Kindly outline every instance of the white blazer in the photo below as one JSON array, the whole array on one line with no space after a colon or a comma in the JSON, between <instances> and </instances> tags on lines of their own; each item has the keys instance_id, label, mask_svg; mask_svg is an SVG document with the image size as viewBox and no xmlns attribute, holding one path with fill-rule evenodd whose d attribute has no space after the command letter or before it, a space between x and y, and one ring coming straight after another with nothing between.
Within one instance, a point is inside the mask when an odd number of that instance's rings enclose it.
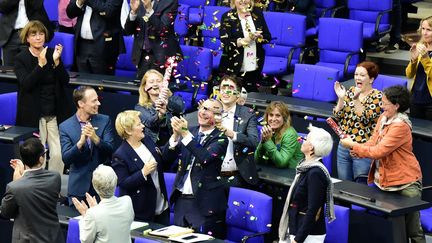
<instances>
[{"instance_id":1,"label":"white blazer","mask_svg":"<svg viewBox=\"0 0 432 243\"><path fill-rule=\"evenodd\" d=\"M98 243L121 242L128 243L126 242L131 242L130 229L131 224L134 218L134 213L131 198L128 196L116 197L114 196L108 199L102 199L98 205L88 209L84 217L79 221L80 235L80 239L82 243Z\"/></svg>"}]
</instances>

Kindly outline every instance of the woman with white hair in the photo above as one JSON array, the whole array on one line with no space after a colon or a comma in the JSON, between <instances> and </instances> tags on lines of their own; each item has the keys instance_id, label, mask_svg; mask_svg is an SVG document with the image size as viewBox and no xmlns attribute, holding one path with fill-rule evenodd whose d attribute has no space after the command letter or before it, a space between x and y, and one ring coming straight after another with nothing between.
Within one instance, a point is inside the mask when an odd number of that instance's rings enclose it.
<instances>
[{"instance_id":1,"label":"woman with white hair","mask_svg":"<svg viewBox=\"0 0 432 243\"><path fill-rule=\"evenodd\" d=\"M290 243L302 242L309 243L324 242L326 231L326 227L324 217L325 215L330 221L335 220L333 200L333 185L331 181L329 173L322 162L322 157L328 155L332 149L333 143L331 135L323 129L309 125L309 131L307 138L303 138L303 143L300 150L305 154L305 158L296 168L296 175L288 193L283 212L279 226L279 242L292 242Z\"/></svg>"},{"instance_id":2,"label":"woman with white hair","mask_svg":"<svg viewBox=\"0 0 432 243\"><path fill-rule=\"evenodd\" d=\"M86 200L90 208L87 207L86 203L75 198L71 198L76 208L83 217L79 222L80 234L80 240L82 243L117 242L131 242L130 229L131 224L134 218L134 213L130 196L123 196L118 198L113 195L117 184L117 177L114 171L111 167L103 165L99 165L93 173L92 183L94 188L101 199L100 203L98 204L95 197L91 197L90 194L86 193Z\"/></svg>"}]
</instances>

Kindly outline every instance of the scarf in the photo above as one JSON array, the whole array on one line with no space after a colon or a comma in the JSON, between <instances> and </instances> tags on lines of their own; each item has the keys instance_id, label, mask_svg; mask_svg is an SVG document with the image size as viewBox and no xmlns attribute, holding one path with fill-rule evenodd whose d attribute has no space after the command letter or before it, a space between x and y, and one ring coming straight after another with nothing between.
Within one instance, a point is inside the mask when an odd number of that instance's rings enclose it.
<instances>
[{"instance_id":1,"label":"scarf","mask_svg":"<svg viewBox=\"0 0 432 243\"><path fill-rule=\"evenodd\" d=\"M282 216L280 220L278 234L279 232L279 242L284 241L289 238L288 225L289 219L288 210L290 203L293 191L301 175L306 173L310 169L316 167L320 168L324 173L326 177L328 184L326 191L326 204L325 215L328 219L329 223L336 219L334 212L333 189L333 183L331 182L331 178L329 173L324 165L319 160L322 158L316 158L316 160L305 163L305 159L296 167L296 174L293 182L289 190L285 203Z\"/></svg>"}]
</instances>

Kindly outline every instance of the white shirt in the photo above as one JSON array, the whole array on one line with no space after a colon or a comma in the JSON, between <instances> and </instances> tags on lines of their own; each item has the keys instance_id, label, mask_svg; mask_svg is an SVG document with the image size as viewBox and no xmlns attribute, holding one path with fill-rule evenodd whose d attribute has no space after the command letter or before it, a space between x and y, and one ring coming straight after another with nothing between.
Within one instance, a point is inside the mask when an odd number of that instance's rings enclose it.
<instances>
[{"instance_id":1,"label":"white shirt","mask_svg":"<svg viewBox=\"0 0 432 243\"><path fill-rule=\"evenodd\" d=\"M21 29L25 27L25 26L29 21L28 17L26 13L25 2L24 0L20 0L19 2L18 9L18 13L16 21L14 27L14 29Z\"/></svg>"},{"instance_id":2,"label":"white shirt","mask_svg":"<svg viewBox=\"0 0 432 243\"><path fill-rule=\"evenodd\" d=\"M256 47L256 43L255 41L251 41L248 45L244 47L244 55L241 69L239 70L242 72L246 72L253 71L257 69L257 60ZM248 34L250 33L254 33L256 30L253 20L251 15L249 15L244 19L240 18L240 22L242 27L243 34L245 37L250 35Z\"/></svg>"},{"instance_id":3,"label":"white shirt","mask_svg":"<svg viewBox=\"0 0 432 243\"><path fill-rule=\"evenodd\" d=\"M193 191L190 177L191 173L194 163L195 160L193 156L193 160L191 161L186 169L188 174L184 184L182 188L178 188L182 193L183 194L193 194ZM182 139L181 141L184 146L186 146L194 139L193 135L189 132L189 134L183 138ZM207 131L201 133L205 134L201 137L201 139L200 143L209 135L213 132L214 129ZM178 144L177 143L171 139L169 141L170 147L174 147Z\"/></svg>"},{"instance_id":4,"label":"white shirt","mask_svg":"<svg viewBox=\"0 0 432 243\"><path fill-rule=\"evenodd\" d=\"M82 23L80 33L81 38L88 40L92 40L94 39L91 28L90 21L92 14L92 8L88 6L85 6L85 12L84 14ZM78 1L76 1L76 5L80 8L84 7L83 6L78 4Z\"/></svg>"},{"instance_id":5,"label":"white shirt","mask_svg":"<svg viewBox=\"0 0 432 243\"><path fill-rule=\"evenodd\" d=\"M233 142L235 142L237 137L237 134L234 130L234 135L233 139L232 139L228 137L228 144L227 151L225 155L224 160L222 164L221 171L234 171L238 170L234 157L234 146ZM226 111L229 114L224 114L222 118L222 123L223 127L233 130L234 128L235 117L234 116L236 108L236 104L232 108Z\"/></svg>"},{"instance_id":6,"label":"white shirt","mask_svg":"<svg viewBox=\"0 0 432 243\"><path fill-rule=\"evenodd\" d=\"M156 204L155 213L156 215L160 215L164 210L168 208L168 204L164 197L163 192L162 194L161 189L159 181L159 175L157 169L150 173L150 175L156 189ZM143 143L136 149L134 149L140 158L144 163L145 164L152 160L155 160L154 156L151 153L146 147ZM144 176L143 176L146 181L148 177Z\"/></svg>"}]
</instances>

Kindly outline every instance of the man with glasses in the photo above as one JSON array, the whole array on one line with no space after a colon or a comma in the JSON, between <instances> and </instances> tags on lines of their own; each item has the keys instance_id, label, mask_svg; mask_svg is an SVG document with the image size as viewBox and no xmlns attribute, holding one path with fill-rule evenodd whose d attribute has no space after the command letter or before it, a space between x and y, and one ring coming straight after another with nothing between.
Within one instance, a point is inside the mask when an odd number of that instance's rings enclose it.
<instances>
[{"instance_id":1,"label":"man with glasses","mask_svg":"<svg viewBox=\"0 0 432 243\"><path fill-rule=\"evenodd\" d=\"M86 86L80 86L74 90L73 95L74 102L78 111L59 126L63 162L70 167L68 185L68 190L69 204L72 205L72 197L76 197L80 201L85 199L85 193L88 192L93 196L97 196L91 184L92 173L98 165L110 161L113 150L113 134L111 122L109 117L98 113L98 109L100 105L96 91L92 87Z\"/></svg>"},{"instance_id":2,"label":"man with glasses","mask_svg":"<svg viewBox=\"0 0 432 243\"><path fill-rule=\"evenodd\" d=\"M174 224L181 226L191 227L200 233L210 234L215 237L223 239L225 234L225 212L227 205L227 199L224 190L224 184L220 179L220 174L221 166L227 147L228 141L225 135L215 125L220 122L222 110L222 104L217 100L210 99L205 101L200 105L198 113L198 122L199 126L191 129L188 128L188 121L182 117L172 117L171 122L173 133L169 141L169 146L166 146L164 153L167 157L169 161L179 158L179 166L174 184L174 189L170 198L171 203L174 203Z\"/></svg>"},{"instance_id":3,"label":"man with glasses","mask_svg":"<svg viewBox=\"0 0 432 243\"><path fill-rule=\"evenodd\" d=\"M56 242L63 243L64 239L60 226L56 208L57 202L61 187L61 178L59 172L45 170L46 155L46 151L40 140L36 138L30 138L20 145L19 149L22 160L12 159L9 163L14 170L13 177L13 181L7 185L6 192L0 206L0 213L2 217L14 219L14 224L12 236L12 242L42 242L49 243Z\"/></svg>"},{"instance_id":4,"label":"man with glasses","mask_svg":"<svg viewBox=\"0 0 432 243\"><path fill-rule=\"evenodd\" d=\"M223 162L221 172L221 177L226 183L226 190L228 195L230 186L243 187L254 186L258 181L258 176L254 160L254 152L259 142L258 138L257 119L254 110L237 104L239 98L242 90L241 81L238 77L226 75L221 80L219 88L220 93L219 97L223 106L222 122L220 128L229 139L228 147Z\"/></svg>"}]
</instances>

